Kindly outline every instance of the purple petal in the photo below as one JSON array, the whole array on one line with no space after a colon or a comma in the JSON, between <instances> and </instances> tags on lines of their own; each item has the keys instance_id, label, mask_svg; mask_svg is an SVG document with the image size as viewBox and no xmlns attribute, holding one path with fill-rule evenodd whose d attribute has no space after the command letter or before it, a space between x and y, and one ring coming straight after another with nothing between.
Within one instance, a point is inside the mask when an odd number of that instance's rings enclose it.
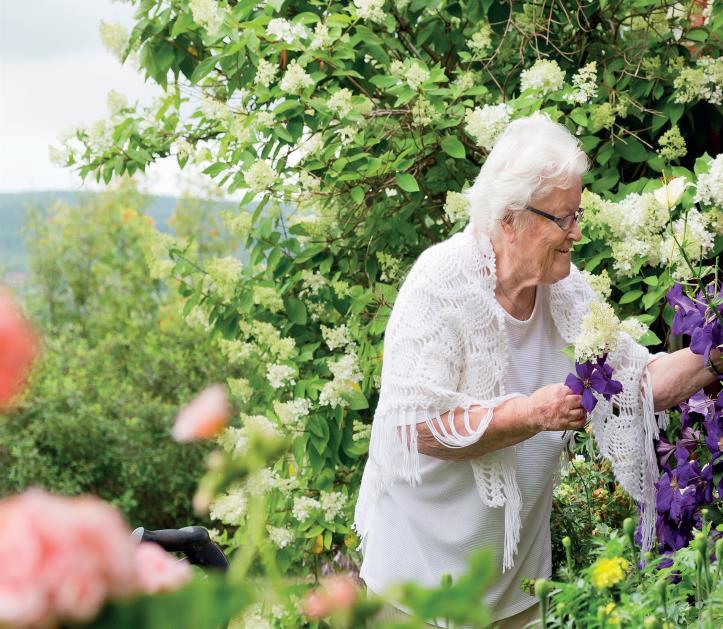
<instances>
[{"instance_id":1,"label":"purple petal","mask_svg":"<svg viewBox=\"0 0 723 629\"><path fill-rule=\"evenodd\" d=\"M582 405L586 412L590 413L595 407L597 403L597 400L592 392L589 388L585 388L582 394Z\"/></svg>"},{"instance_id":2,"label":"purple petal","mask_svg":"<svg viewBox=\"0 0 723 629\"><path fill-rule=\"evenodd\" d=\"M575 394L580 395L584 391L584 386L581 380L573 374L569 373L565 381L565 385L569 387Z\"/></svg>"}]
</instances>

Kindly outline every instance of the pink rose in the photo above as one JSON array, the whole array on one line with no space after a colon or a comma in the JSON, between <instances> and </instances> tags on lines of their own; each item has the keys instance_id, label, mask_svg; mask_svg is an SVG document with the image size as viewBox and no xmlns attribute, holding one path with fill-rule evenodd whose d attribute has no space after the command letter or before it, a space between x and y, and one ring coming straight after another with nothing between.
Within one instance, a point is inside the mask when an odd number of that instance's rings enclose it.
<instances>
[{"instance_id":1,"label":"pink rose","mask_svg":"<svg viewBox=\"0 0 723 629\"><path fill-rule=\"evenodd\" d=\"M38 339L32 327L12 300L7 294L0 292L0 410L8 406L14 397L24 389L30 369L38 348Z\"/></svg>"},{"instance_id":2,"label":"pink rose","mask_svg":"<svg viewBox=\"0 0 723 629\"><path fill-rule=\"evenodd\" d=\"M107 598L131 595L138 589L135 558L136 546L131 539L129 530L118 511L113 507L94 497L69 498L54 496L39 489L28 489L25 493L0 501L0 623L18 627L54 625L62 621L86 622L96 615Z\"/></svg>"},{"instance_id":3,"label":"pink rose","mask_svg":"<svg viewBox=\"0 0 723 629\"><path fill-rule=\"evenodd\" d=\"M321 587L308 593L302 601L302 608L306 616L313 618L322 618L341 610L348 609L355 604L357 596L357 589L355 583L350 577L343 575L336 575L324 581Z\"/></svg>"},{"instance_id":4,"label":"pink rose","mask_svg":"<svg viewBox=\"0 0 723 629\"><path fill-rule=\"evenodd\" d=\"M190 580L192 575L190 566L186 560L179 560L164 550L157 544L149 542L142 542L138 547L136 557L138 578L140 589L147 594L154 594L164 591L177 589Z\"/></svg>"},{"instance_id":5,"label":"pink rose","mask_svg":"<svg viewBox=\"0 0 723 629\"><path fill-rule=\"evenodd\" d=\"M229 417L229 407L225 388L221 385L214 385L207 388L179 413L172 431L172 435L175 440L181 442L187 442L216 435L225 425Z\"/></svg>"}]
</instances>

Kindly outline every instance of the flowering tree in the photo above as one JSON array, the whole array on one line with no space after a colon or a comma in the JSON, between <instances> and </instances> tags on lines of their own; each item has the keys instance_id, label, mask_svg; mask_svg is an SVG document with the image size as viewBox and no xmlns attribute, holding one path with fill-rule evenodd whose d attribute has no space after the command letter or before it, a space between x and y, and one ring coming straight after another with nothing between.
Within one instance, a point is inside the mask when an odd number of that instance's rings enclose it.
<instances>
[{"instance_id":1,"label":"flowering tree","mask_svg":"<svg viewBox=\"0 0 723 629\"><path fill-rule=\"evenodd\" d=\"M211 514L231 526L221 539L238 545L248 507L258 493L268 494L268 530L283 568L297 561L319 570L318 554L342 563L357 541L349 527L351 505L367 446L381 363L383 330L406 269L424 248L462 228L468 215L464 192L509 120L539 111L569 126L593 161L583 205L589 211L577 260L598 292L611 301L620 317L638 316L630 328L646 344L659 343L673 315L662 299L674 280L690 272L674 241L680 241L689 262L700 262L721 252L722 157L709 158L719 148L723 62L714 56L722 19L720 8L706 2L476 2L355 0L351 3L285 0L263 2L196 0L139 0L132 33L106 23L100 34L122 62L134 64L166 91L152 106L141 110L114 93L109 96L110 118L79 130L53 151L58 160L100 180L137 172L163 157L198 164L215 183L229 191L246 190L238 211L227 213L225 222L249 253L246 263L230 256L198 262L189 242L158 235L155 275L178 280L188 322L212 334L238 374L226 382L240 413L240 426L230 427L220 440L227 452L244 452L247 426L277 430L290 438L292 452L210 503ZM661 175L697 182L673 208L655 198Z\"/></svg>"}]
</instances>

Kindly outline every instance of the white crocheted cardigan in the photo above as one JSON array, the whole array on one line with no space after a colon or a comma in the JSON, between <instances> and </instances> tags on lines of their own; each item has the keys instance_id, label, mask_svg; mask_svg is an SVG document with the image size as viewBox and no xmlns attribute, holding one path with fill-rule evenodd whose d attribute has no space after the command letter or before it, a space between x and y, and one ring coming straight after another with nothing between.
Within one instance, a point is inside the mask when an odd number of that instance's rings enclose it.
<instances>
[{"instance_id":1,"label":"white crocheted cardigan","mask_svg":"<svg viewBox=\"0 0 723 629\"><path fill-rule=\"evenodd\" d=\"M495 297L496 276L495 257L490 240L485 235L475 235L471 226L423 252L411 269L400 290L386 329L379 402L374 415L368 458L355 511L355 527L360 536L362 549L380 497L393 481L405 480L413 486L421 481L417 445L417 422L424 421L437 440L450 447L464 447L482 438L497 405L520 394L505 392L508 353L503 311ZM623 384L623 391L609 402L600 399L590 418L599 450L610 461L617 481L642 507L643 549L651 549L654 539L655 509L655 486L658 470L653 441L667 424L667 413L654 413L651 386L646 368L651 356L647 349L622 332L618 349L608 356L616 378ZM505 507L504 571L512 567L519 539L521 501L515 473L515 445L470 460L481 500L489 507ZM598 298L574 264L568 277L551 285L550 302L551 315L564 341L573 344L590 303ZM445 430L440 415L459 407L465 409L466 434ZM489 409L476 432L470 428L468 411L473 405Z\"/></svg>"}]
</instances>

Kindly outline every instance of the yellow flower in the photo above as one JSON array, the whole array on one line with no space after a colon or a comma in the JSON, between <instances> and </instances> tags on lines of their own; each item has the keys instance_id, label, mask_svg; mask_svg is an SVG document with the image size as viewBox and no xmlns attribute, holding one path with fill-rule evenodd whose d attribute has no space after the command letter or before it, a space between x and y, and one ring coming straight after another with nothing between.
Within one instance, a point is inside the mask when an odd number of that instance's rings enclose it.
<instances>
[{"instance_id":1,"label":"yellow flower","mask_svg":"<svg viewBox=\"0 0 723 629\"><path fill-rule=\"evenodd\" d=\"M623 579L629 566L629 562L621 557L616 557L611 559L603 558L594 563L591 570L591 580L594 586L601 589L614 585Z\"/></svg>"},{"instance_id":2,"label":"yellow flower","mask_svg":"<svg viewBox=\"0 0 723 629\"><path fill-rule=\"evenodd\" d=\"M620 625L620 617L614 611L615 607L615 603L611 602L604 607L603 615L605 620L605 625L618 626Z\"/></svg>"}]
</instances>

